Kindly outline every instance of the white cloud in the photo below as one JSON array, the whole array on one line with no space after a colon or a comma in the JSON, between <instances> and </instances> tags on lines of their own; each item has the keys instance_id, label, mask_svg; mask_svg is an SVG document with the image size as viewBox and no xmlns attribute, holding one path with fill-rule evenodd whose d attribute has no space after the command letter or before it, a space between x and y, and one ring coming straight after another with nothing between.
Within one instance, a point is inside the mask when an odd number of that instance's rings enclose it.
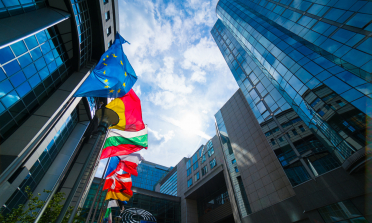
<instances>
[{"instance_id":1,"label":"white cloud","mask_svg":"<svg viewBox=\"0 0 372 223\"><path fill-rule=\"evenodd\" d=\"M200 130L195 126L195 122L197 122L198 117L193 115L190 115L189 113L189 117L184 117L183 120L178 120L171 118L163 116L161 118L165 121L170 123L176 126L189 133L195 134L204 138L208 140L212 137Z\"/></svg>"},{"instance_id":2,"label":"white cloud","mask_svg":"<svg viewBox=\"0 0 372 223\"><path fill-rule=\"evenodd\" d=\"M140 85L135 85L133 88L134 92L138 95L136 96L141 96L141 90Z\"/></svg>"},{"instance_id":3,"label":"white cloud","mask_svg":"<svg viewBox=\"0 0 372 223\"><path fill-rule=\"evenodd\" d=\"M205 83L206 81L206 76L205 78L206 72L204 71L198 71L200 70L193 72L192 76L191 77L191 81L193 81L201 83Z\"/></svg>"}]
</instances>

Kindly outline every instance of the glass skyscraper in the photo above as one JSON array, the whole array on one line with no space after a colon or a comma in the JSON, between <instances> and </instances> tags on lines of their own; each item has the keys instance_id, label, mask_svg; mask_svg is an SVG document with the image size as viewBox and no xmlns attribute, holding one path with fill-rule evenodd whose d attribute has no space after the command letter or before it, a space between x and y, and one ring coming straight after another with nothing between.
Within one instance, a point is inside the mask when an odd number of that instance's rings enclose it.
<instances>
[{"instance_id":1,"label":"glass skyscraper","mask_svg":"<svg viewBox=\"0 0 372 223\"><path fill-rule=\"evenodd\" d=\"M233 75L237 82L292 185L295 186L321 175L342 165L346 169L351 168L356 157L364 153L369 144L366 138L366 131L371 130L372 102L372 40L371 36L372 26L372 1L337 1L323 0L319 1L263 0L240 1L236 0L219 0L216 11L219 18L211 32Z\"/></svg>"}]
</instances>

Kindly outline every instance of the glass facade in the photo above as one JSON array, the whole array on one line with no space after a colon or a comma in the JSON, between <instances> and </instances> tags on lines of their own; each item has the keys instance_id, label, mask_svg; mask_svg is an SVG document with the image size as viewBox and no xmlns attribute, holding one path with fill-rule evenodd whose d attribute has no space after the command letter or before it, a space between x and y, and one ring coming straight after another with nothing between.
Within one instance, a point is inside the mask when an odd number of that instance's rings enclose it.
<instances>
[{"instance_id":1,"label":"glass facade","mask_svg":"<svg viewBox=\"0 0 372 223\"><path fill-rule=\"evenodd\" d=\"M371 79L372 63L371 39L372 3L362 1L349 1L344 4L333 1L319 1L315 3L306 0L290 1L253 0L249 1L229 0L220 0L217 6L217 14L219 18L211 32L232 73L293 186L297 185L340 166L349 156L368 145L366 139L367 123L371 121L372 91ZM363 22L357 23L361 18Z\"/></svg>"},{"instance_id":2,"label":"glass facade","mask_svg":"<svg viewBox=\"0 0 372 223\"><path fill-rule=\"evenodd\" d=\"M46 7L45 0L0 0L0 19L25 13L37 10L38 9Z\"/></svg>"},{"instance_id":3,"label":"glass facade","mask_svg":"<svg viewBox=\"0 0 372 223\"><path fill-rule=\"evenodd\" d=\"M160 187L160 193L169 194L167 195L177 196L177 171L174 171L176 172L172 174Z\"/></svg>"},{"instance_id":4,"label":"glass facade","mask_svg":"<svg viewBox=\"0 0 372 223\"><path fill-rule=\"evenodd\" d=\"M197 199L197 203L198 215L200 217L206 214L220 206L226 203L230 203L229 197L226 186L225 185L221 185L218 189L205 191L204 196Z\"/></svg>"},{"instance_id":5,"label":"glass facade","mask_svg":"<svg viewBox=\"0 0 372 223\"><path fill-rule=\"evenodd\" d=\"M215 115L216 124L217 132L223 151L229 176L232 184L235 196L236 201L239 209L240 214L244 217L252 213L248 200L247 196L246 194L241 180L239 181L241 177L239 172L235 171L235 167L237 167L236 161L232 162L236 159L231 146L230 140L225 126L225 124L220 110ZM211 161L210 167L213 168ZM213 166L216 164L214 162Z\"/></svg>"},{"instance_id":6,"label":"glass facade","mask_svg":"<svg viewBox=\"0 0 372 223\"><path fill-rule=\"evenodd\" d=\"M132 186L137 187L149 190L154 191L154 187L160 179L164 176L169 172L168 168L151 163L146 161L142 161L137 168L138 174L137 178L136 176L132 176Z\"/></svg>"},{"instance_id":7,"label":"glass facade","mask_svg":"<svg viewBox=\"0 0 372 223\"><path fill-rule=\"evenodd\" d=\"M36 161L29 171L28 175L25 178L17 189L13 194L2 207L1 210L2 215L9 213L13 208L17 208L19 204L24 204L28 198L25 192L25 189L27 186L31 188L31 191L33 191L41 180L58 154L64 144L70 135L76 125L78 121L77 109L76 107L67 119L63 124L40 156Z\"/></svg>"},{"instance_id":8,"label":"glass facade","mask_svg":"<svg viewBox=\"0 0 372 223\"><path fill-rule=\"evenodd\" d=\"M92 45L91 28L91 24L89 12L88 5L86 0L70 0L72 5L73 11L75 16L75 20L78 32L79 38L79 48L80 52L79 65L80 68L83 68L90 59L91 57Z\"/></svg>"},{"instance_id":9,"label":"glass facade","mask_svg":"<svg viewBox=\"0 0 372 223\"><path fill-rule=\"evenodd\" d=\"M0 121L2 124L0 127L0 144L13 133L28 117L40 105L52 94L67 77L71 72L71 64L60 35L56 27L51 27L1 49L0 50Z\"/></svg>"}]
</instances>

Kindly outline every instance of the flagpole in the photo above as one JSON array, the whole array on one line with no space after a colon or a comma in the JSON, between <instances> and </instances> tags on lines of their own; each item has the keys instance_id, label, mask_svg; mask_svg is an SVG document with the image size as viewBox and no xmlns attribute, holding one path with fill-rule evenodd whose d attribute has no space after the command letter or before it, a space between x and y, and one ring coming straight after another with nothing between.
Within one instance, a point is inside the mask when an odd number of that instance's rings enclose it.
<instances>
[{"instance_id":1,"label":"flagpole","mask_svg":"<svg viewBox=\"0 0 372 223\"><path fill-rule=\"evenodd\" d=\"M101 208L98 220L103 219L107 209L108 205L108 202L110 202L105 200L103 203L102 208Z\"/></svg>"},{"instance_id":2,"label":"flagpole","mask_svg":"<svg viewBox=\"0 0 372 223\"><path fill-rule=\"evenodd\" d=\"M90 222L89 221L90 216L92 212L92 208L96 207L95 202L99 191L101 191L101 187L102 183L104 180L104 175L107 170L109 162L110 162L111 157L110 157L107 162L101 178L100 183L97 189L97 191L94 198L89 212L86 220L86 223ZM98 206L100 201L100 196L97 203L98 203ZM94 211L93 219L94 221L95 213Z\"/></svg>"}]
</instances>

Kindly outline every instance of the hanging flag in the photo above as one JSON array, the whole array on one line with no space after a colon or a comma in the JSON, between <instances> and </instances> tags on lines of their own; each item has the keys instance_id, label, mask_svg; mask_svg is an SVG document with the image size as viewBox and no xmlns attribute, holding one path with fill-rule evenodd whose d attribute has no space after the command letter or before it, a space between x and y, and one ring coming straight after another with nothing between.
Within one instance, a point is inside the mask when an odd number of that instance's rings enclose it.
<instances>
[{"instance_id":1,"label":"hanging flag","mask_svg":"<svg viewBox=\"0 0 372 223\"><path fill-rule=\"evenodd\" d=\"M108 136L104 145L102 153L100 159L104 159L110 157L125 155L132 154L130 153L136 152L144 148L147 149L148 145L147 126L145 126L145 129L135 132L129 132L112 129L109 131Z\"/></svg>"},{"instance_id":2,"label":"hanging flag","mask_svg":"<svg viewBox=\"0 0 372 223\"><path fill-rule=\"evenodd\" d=\"M115 171L120 161L120 158L118 156L115 156L111 157L111 158L108 165L104 178L105 178L112 173L114 172L112 171Z\"/></svg>"},{"instance_id":3,"label":"hanging flag","mask_svg":"<svg viewBox=\"0 0 372 223\"><path fill-rule=\"evenodd\" d=\"M116 129L124 131L137 131L141 130L145 128L145 124L143 122L142 117L141 104L140 100L133 90L131 89L128 93L122 97L115 99L109 103L106 107L114 111L118 114L119 118L119 123L116 125L109 128L111 129Z\"/></svg>"},{"instance_id":4,"label":"hanging flag","mask_svg":"<svg viewBox=\"0 0 372 223\"><path fill-rule=\"evenodd\" d=\"M131 89L137 80L137 76L123 51L122 44L126 43L127 41L117 33L113 45L102 55L100 60L97 65L91 73L77 91L74 95L74 97L95 97L114 98L121 97L128 93Z\"/></svg>"},{"instance_id":5,"label":"hanging flag","mask_svg":"<svg viewBox=\"0 0 372 223\"><path fill-rule=\"evenodd\" d=\"M110 200L108 203L107 209L104 217L103 222L112 223L112 213L111 208L114 207L119 207L119 206L116 200Z\"/></svg>"},{"instance_id":6,"label":"hanging flag","mask_svg":"<svg viewBox=\"0 0 372 223\"><path fill-rule=\"evenodd\" d=\"M132 154L121 156L119 156L120 161L115 171L117 172L121 170L122 170L132 175L137 176L138 176L137 167L139 163L143 160L144 160L142 156L138 153L132 153Z\"/></svg>"},{"instance_id":7,"label":"hanging flag","mask_svg":"<svg viewBox=\"0 0 372 223\"><path fill-rule=\"evenodd\" d=\"M111 199L124 201L128 201L133 195L133 193L131 189L132 185L132 181L130 176L131 175L127 173L125 174L119 174L115 172L112 173L106 177L106 180L103 189L104 190L108 189L105 200Z\"/></svg>"}]
</instances>

